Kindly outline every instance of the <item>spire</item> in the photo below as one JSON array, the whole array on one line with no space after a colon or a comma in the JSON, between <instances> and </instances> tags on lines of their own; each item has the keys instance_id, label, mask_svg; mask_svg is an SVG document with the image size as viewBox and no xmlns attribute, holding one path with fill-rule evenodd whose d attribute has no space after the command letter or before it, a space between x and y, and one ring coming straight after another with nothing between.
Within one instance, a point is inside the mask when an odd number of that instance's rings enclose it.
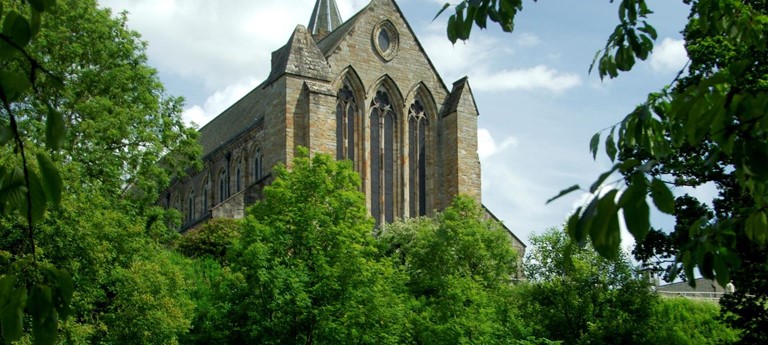
<instances>
[{"instance_id":1,"label":"spire","mask_svg":"<svg viewBox=\"0 0 768 345\"><path fill-rule=\"evenodd\" d=\"M335 0L317 0L315 5L307 28L316 40L321 39L329 33L334 30L342 24L341 17L337 6Z\"/></svg>"}]
</instances>

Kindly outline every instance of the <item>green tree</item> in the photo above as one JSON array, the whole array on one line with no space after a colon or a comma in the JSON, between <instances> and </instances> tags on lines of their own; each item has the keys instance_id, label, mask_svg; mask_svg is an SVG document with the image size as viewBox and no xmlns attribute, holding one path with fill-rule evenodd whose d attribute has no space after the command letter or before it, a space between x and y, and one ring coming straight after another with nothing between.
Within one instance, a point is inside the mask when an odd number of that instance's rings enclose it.
<instances>
[{"instance_id":1,"label":"green tree","mask_svg":"<svg viewBox=\"0 0 768 345\"><path fill-rule=\"evenodd\" d=\"M519 327L520 323L510 301L513 297L512 283L518 274L517 256L512 248L509 235L498 223L484 219L482 210L473 199L459 195L449 207L434 218L419 218L384 226L379 236L380 245L384 254L393 258L401 270L406 274L408 291L414 300L412 317L413 331L413 341L418 344L507 344L528 335Z\"/></svg>"},{"instance_id":2,"label":"green tree","mask_svg":"<svg viewBox=\"0 0 768 345\"><path fill-rule=\"evenodd\" d=\"M264 192L264 199L249 209L240 245L235 247L229 255L233 270L243 276L246 287L229 295L234 307L232 314L233 342L275 344L299 343L338 344L396 344L407 334L406 309L403 301L401 280L391 264L378 258L373 233L373 222L366 209L363 194L359 192L360 178L348 162L336 162L331 156L319 154L309 159L307 150L302 148L292 163L292 171L280 166L275 168L275 180Z\"/></svg>"},{"instance_id":3,"label":"green tree","mask_svg":"<svg viewBox=\"0 0 768 345\"><path fill-rule=\"evenodd\" d=\"M689 227L690 236L681 239L683 246L675 256L675 267L683 270L690 279L696 267L704 276L714 276L724 286L730 279L730 272L743 261L737 246L744 242L764 245L768 236L768 223L766 216L768 172L768 119L765 115L768 110L768 95L765 90L745 87L745 81L765 86L766 33L768 29L768 16L762 10L766 1L730 0L683 0L692 7L686 30L686 43L703 37L710 41L695 45L692 55L710 55L708 62L692 65L692 79L678 80L658 92L648 95L647 100L631 112L620 122L606 131L605 152L615 162L618 151L641 149L649 159L644 162L635 158L619 159L611 170L600 176L588 191L595 193L612 173L618 171L627 176L627 185L620 195L615 191L597 194L588 204L578 209L569 220L567 228L571 237L581 244L590 239L595 249L607 257L618 256L620 241L618 216L622 214L629 230L639 243L650 230L648 194L661 212L673 214L675 210L674 197L664 180L649 173L657 164L675 155L679 149L689 146L703 152L702 168L711 168L726 161L744 201L737 213L715 222L704 220L695 222ZM593 66L601 77L617 77L620 71L630 71L637 59L645 60L652 51L656 33L646 18L652 12L646 0L620 0L618 4L619 23L609 37L606 45L596 56ZM506 31L512 31L515 17L522 8L522 0L466 0L459 3L448 21L448 38L454 42L458 39L468 39L473 26L486 27L488 19L497 23ZM711 43L726 43L735 47L734 54L718 55ZM601 136L599 132L591 140L590 149L596 156ZM574 186L562 191L560 196L581 188Z\"/></svg>"},{"instance_id":4,"label":"green tree","mask_svg":"<svg viewBox=\"0 0 768 345\"><path fill-rule=\"evenodd\" d=\"M697 301L685 298L662 298L654 305L653 312L650 322L650 328L653 332L648 333L647 344L689 345L704 344L733 344L739 339L739 332L718 321L719 308L715 303L704 301Z\"/></svg>"},{"instance_id":5,"label":"green tree","mask_svg":"<svg viewBox=\"0 0 768 345\"><path fill-rule=\"evenodd\" d=\"M529 282L521 287L522 292L517 303L525 320L529 323L536 336L562 341L566 344L636 344L645 343L646 335L653 331L647 326L657 300L648 283L635 272L626 256L610 259L603 258L589 247L583 248L576 244L561 230L553 228L542 234L531 236L531 246L525 260L525 271Z\"/></svg>"},{"instance_id":6,"label":"green tree","mask_svg":"<svg viewBox=\"0 0 768 345\"><path fill-rule=\"evenodd\" d=\"M163 224L172 214L152 206L158 192L174 174L191 165L199 151L194 130L184 126L180 116L181 99L166 96L155 71L146 64L145 43L125 26L125 13L113 18L109 10L99 9L95 1L60 0L55 8L51 0L1 1L3 28L0 38L0 59L3 65L0 80L3 108L0 112L0 231L3 235L0 268L3 339L7 342L21 337L23 309L32 315L31 328L35 343L53 343L58 317L73 313L73 320L60 326L72 342L172 342L188 329L191 304L185 294L186 279L176 273L180 258L169 253L157 242L173 236ZM24 306L24 288L31 295ZM163 156L162 166L156 163ZM73 284L77 291L71 296Z\"/></svg>"}]
</instances>

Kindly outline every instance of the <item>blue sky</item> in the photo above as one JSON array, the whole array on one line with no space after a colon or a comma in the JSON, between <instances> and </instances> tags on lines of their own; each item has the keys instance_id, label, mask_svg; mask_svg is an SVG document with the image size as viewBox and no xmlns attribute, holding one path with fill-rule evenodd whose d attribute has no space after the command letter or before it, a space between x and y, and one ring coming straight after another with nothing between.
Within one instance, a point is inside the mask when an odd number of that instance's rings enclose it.
<instances>
[{"instance_id":1,"label":"blue sky","mask_svg":"<svg viewBox=\"0 0 768 345\"><path fill-rule=\"evenodd\" d=\"M446 15L431 22L444 0L401 0L397 1L444 81L449 84L465 75L469 77L480 111L478 136L483 178L483 202L514 232L526 242L531 233L560 225L571 210L589 196L578 192L546 206L545 201L573 183L587 186L611 164L605 159L593 160L588 151L588 141L595 132L618 122L650 93L671 82L686 60L680 34L689 10L681 1L649 0L649 7L656 12L648 19L660 32L652 58L615 80L603 81L587 72L595 52L601 48L617 23L617 4L604 0L555 0L525 1L525 8L518 16L514 34L504 33L494 27L483 31L475 28L469 41L452 46L445 36ZM217 1L187 0L105 0L101 5L129 12L129 27L141 33L148 42L149 62L157 69L169 93L186 97L185 118L201 126L262 81L269 72L270 54L285 43L297 24L307 24L315 0L239 0ZM347 19L369 2L365 0L337 0L343 18ZM670 219L655 215L654 224L670 227ZM694 193L706 198L713 191L705 189Z\"/></svg>"}]
</instances>

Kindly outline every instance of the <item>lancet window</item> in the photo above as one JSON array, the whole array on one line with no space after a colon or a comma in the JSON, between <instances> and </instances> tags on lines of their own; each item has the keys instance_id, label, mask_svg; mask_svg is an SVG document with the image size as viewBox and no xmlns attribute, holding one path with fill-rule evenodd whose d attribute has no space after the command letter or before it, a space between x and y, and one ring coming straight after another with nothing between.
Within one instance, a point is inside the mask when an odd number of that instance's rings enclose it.
<instances>
[{"instance_id":1,"label":"lancet window","mask_svg":"<svg viewBox=\"0 0 768 345\"><path fill-rule=\"evenodd\" d=\"M210 183L208 178L206 177L204 182L203 185L203 192L201 204L201 214L205 214L209 211L210 189Z\"/></svg>"},{"instance_id":2,"label":"lancet window","mask_svg":"<svg viewBox=\"0 0 768 345\"><path fill-rule=\"evenodd\" d=\"M337 122L336 136L337 140L337 159L348 159L355 162L356 158L356 146L359 136L357 128L360 121L357 116L358 109L352 88L346 79L337 94L336 118Z\"/></svg>"},{"instance_id":3,"label":"lancet window","mask_svg":"<svg viewBox=\"0 0 768 345\"><path fill-rule=\"evenodd\" d=\"M194 190L191 190L188 195L187 220L189 222L193 221L195 218L195 194Z\"/></svg>"},{"instance_id":4,"label":"lancet window","mask_svg":"<svg viewBox=\"0 0 768 345\"><path fill-rule=\"evenodd\" d=\"M409 146L408 155L409 153L409 208L411 217L423 216L427 214L428 205L427 200L427 163L428 137L427 133L429 124L423 103L418 99L413 102L409 108L408 124Z\"/></svg>"},{"instance_id":5,"label":"lancet window","mask_svg":"<svg viewBox=\"0 0 768 345\"><path fill-rule=\"evenodd\" d=\"M220 203L227 199L228 197L228 183L227 174L225 169L222 169L219 174L219 198L218 202Z\"/></svg>"},{"instance_id":6,"label":"lancet window","mask_svg":"<svg viewBox=\"0 0 768 345\"><path fill-rule=\"evenodd\" d=\"M260 180L262 176L262 153L260 148L256 148L253 153L252 166L252 171L251 175L252 179L252 184Z\"/></svg>"},{"instance_id":7,"label":"lancet window","mask_svg":"<svg viewBox=\"0 0 768 345\"><path fill-rule=\"evenodd\" d=\"M240 161L238 161L236 168L235 175L236 193L241 191L242 187L242 165Z\"/></svg>"},{"instance_id":8,"label":"lancet window","mask_svg":"<svg viewBox=\"0 0 768 345\"><path fill-rule=\"evenodd\" d=\"M370 121L370 141L371 194L371 212L378 223L394 221L396 205L396 188L398 172L397 135L397 115L392 106L389 95L385 89L381 88L377 92L375 97L371 104Z\"/></svg>"}]
</instances>

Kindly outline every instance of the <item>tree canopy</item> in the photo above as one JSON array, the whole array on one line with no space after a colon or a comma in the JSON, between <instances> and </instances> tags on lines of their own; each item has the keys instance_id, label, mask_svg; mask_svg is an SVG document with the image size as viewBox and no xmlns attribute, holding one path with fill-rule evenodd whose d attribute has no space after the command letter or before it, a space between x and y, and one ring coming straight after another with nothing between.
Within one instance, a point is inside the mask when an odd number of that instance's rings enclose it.
<instances>
[{"instance_id":1,"label":"tree canopy","mask_svg":"<svg viewBox=\"0 0 768 345\"><path fill-rule=\"evenodd\" d=\"M0 319L3 340L7 343L21 338L29 328L34 343L47 344L55 342L60 328L69 340L157 342L170 342L187 328L190 303L185 294L175 295L171 292L183 291L186 281L174 271L180 257L164 250L160 244L170 236L165 227L167 212L151 206L172 176L193 166L199 152L194 130L185 126L180 115L181 99L167 96L155 70L147 65L146 46L137 33L126 28L126 14L115 16L108 10L100 9L95 1L50 0L0 1L0 63L4 67L0 75L0 202L0 223L2 263L0 267ZM60 327L59 320L71 315L75 320ZM131 329L142 334L136 337L124 335ZM25 311L33 320L26 326Z\"/></svg>"},{"instance_id":2,"label":"tree canopy","mask_svg":"<svg viewBox=\"0 0 768 345\"><path fill-rule=\"evenodd\" d=\"M606 155L616 164L587 189L595 195L585 206L578 208L569 221L567 229L572 238L581 244L590 239L596 251L607 257L615 257L619 251L619 218L620 214L637 242L641 242L650 230L648 195L660 212L675 214L675 199L670 189L669 175L653 176L652 171L685 147L698 148L701 169L727 166L744 201L736 213L716 221L701 218L689 226L690 235L683 238L673 268L683 270L690 279L696 267L706 277L715 277L724 286L730 279L730 272L742 263L736 243L747 242L764 245L768 236L766 217L768 170L765 165L768 160L767 126L768 96L765 91L765 64L768 17L763 11L765 1L719 0L683 0L692 6L688 24L685 29L687 47L695 63L691 64L686 78L681 78L651 94L619 123L602 133L597 133L590 142L590 149L596 156L603 134ZM652 51L657 33L647 18L652 12L646 0L620 0L617 26L609 36L606 46L598 52L590 69L595 68L600 77L618 77L619 73L631 70L637 60L645 60ZM522 0L460 1L448 21L447 32L449 40L468 39L474 24L484 29L489 20L499 24L504 31L513 31L515 17L523 7ZM619 192L618 186L603 186L606 179L617 170L626 176L626 187ZM644 160L618 154L627 150L643 151ZM714 42L724 42L736 48L713 52ZM684 172L683 168L668 166L671 175ZM574 186L564 190L558 197L581 188Z\"/></svg>"}]
</instances>

